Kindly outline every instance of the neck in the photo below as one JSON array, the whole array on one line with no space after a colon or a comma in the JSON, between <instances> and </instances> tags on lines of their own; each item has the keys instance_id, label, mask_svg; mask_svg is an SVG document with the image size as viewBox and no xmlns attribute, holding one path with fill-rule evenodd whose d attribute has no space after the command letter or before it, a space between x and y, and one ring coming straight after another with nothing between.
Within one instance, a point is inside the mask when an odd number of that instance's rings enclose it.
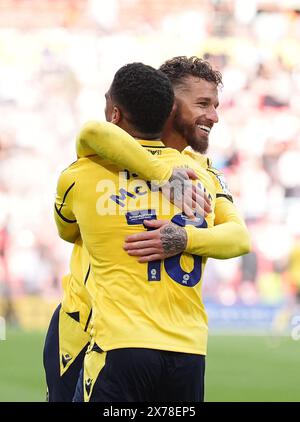
<instances>
[{"instance_id":1,"label":"neck","mask_svg":"<svg viewBox=\"0 0 300 422\"><path fill-rule=\"evenodd\" d=\"M153 140L160 140L162 136L162 133L145 133L141 132L135 128L131 125L124 121L123 122L118 124L118 126L122 128L124 130L130 135L136 139Z\"/></svg>"},{"instance_id":2,"label":"neck","mask_svg":"<svg viewBox=\"0 0 300 422\"><path fill-rule=\"evenodd\" d=\"M187 146L187 144L184 138L178 133L174 131L171 127L167 125L164 130L162 136L163 142L167 147L175 149L179 151L180 152L184 150Z\"/></svg>"},{"instance_id":3,"label":"neck","mask_svg":"<svg viewBox=\"0 0 300 422\"><path fill-rule=\"evenodd\" d=\"M138 132L133 132L129 134L136 139L143 140L161 140L162 135L160 134L162 133L150 134L146 134Z\"/></svg>"}]
</instances>

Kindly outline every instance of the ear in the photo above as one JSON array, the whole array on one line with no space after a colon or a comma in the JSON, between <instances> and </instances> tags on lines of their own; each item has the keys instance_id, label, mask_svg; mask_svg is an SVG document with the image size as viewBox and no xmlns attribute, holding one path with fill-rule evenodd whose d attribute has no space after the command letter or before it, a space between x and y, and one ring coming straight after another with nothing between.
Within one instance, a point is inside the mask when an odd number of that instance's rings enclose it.
<instances>
[{"instance_id":1,"label":"ear","mask_svg":"<svg viewBox=\"0 0 300 422\"><path fill-rule=\"evenodd\" d=\"M176 113L178 107L177 105L177 101L175 100L171 111L170 116L171 116L173 117Z\"/></svg>"},{"instance_id":2,"label":"ear","mask_svg":"<svg viewBox=\"0 0 300 422\"><path fill-rule=\"evenodd\" d=\"M175 100L170 114L166 122L165 127L169 126L173 124L174 117L177 111L177 104L176 100Z\"/></svg>"},{"instance_id":3,"label":"ear","mask_svg":"<svg viewBox=\"0 0 300 422\"><path fill-rule=\"evenodd\" d=\"M116 125L120 122L122 115L121 117L121 113L120 109L116 106L113 106L113 109L111 117L111 123L116 124Z\"/></svg>"}]
</instances>

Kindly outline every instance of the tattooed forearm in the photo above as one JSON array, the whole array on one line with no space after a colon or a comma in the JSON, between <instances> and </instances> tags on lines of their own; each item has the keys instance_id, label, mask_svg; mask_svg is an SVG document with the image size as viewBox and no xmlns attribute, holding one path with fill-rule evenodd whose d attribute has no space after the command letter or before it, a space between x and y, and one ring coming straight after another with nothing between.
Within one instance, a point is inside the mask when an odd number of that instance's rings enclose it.
<instances>
[{"instance_id":1,"label":"tattooed forearm","mask_svg":"<svg viewBox=\"0 0 300 422\"><path fill-rule=\"evenodd\" d=\"M161 239L164 251L168 255L172 256L181 253L185 249L187 242L187 234L185 229L172 223L170 223L162 227L161 232Z\"/></svg>"}]
</instances>

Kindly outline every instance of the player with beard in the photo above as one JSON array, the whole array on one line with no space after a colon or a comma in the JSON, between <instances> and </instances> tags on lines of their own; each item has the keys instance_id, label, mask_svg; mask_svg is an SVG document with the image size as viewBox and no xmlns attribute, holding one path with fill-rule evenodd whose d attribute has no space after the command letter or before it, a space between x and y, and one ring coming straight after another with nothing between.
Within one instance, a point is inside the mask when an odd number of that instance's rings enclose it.
<instances>
[{"instance_id":1,"label":"player with beard","mask_svg":"<svg viewBox=\"0 0 300 422\"><path fill-rule=\"evenodd\" d=\"M57 196L57 205L77 220L83 241L89 252L98 294L93 299L93 344L85 358L84 368L74 397L74 401L202 401L207 333L207 318L201 295L201 282L208 256L195 256L192 245L184 246L188 237L198 248L204 231L210 233L214 228L216 200L223 194L205 167L173 148L166 148L159 140L159 130L149 132L149 120L157 115L163 103L162 90L155 89L155 81L151 81L149 76L140 77L126 66L118 71L106 96L106 118L129 133L148 151L163 161L176 163L180 167L191 167L199 175L196 184L205 188L211 200L212 212L204 219L198 216L192 221L174 209L163 212L159 202L149 208L149 185L141 182L136 174L129 173L130 188L117 188L118 194L107 197L99 182L109 178L113 181L118 177L114 166L96 156L79 160L62 174L59 183L64 189L75 184L73 196L65 200L65 194ZM156 216L171 219L162 230L166 237L167 253L166 259L148 264L136 265L134 260L122 250L125 235L130 235L134 230L144 236L146 232L143 226L147 220L155 220ZM193 104L199 102L204 110L201 120L195 113L186 113L201 135L208 134L210 128L217 120L217 86L214 82L213 88L200 99L200 92ZM102 211L108 199L118 204L121 212L113 210L113 216ZM151 191L151 196L161 200L160 192ZM230 230L224 230L224 240L231 236ZM155 93L154 99L147 105L147 99ZM95 133L97 125L92 123L91 133ZM211 235L210 248L214 242L214 234ZM148 254L153 254L153 250L147 245ZM248 242L242 253L247 252ZM183 85L183 92L188 89Z\"/></svg>"},{"instance_id":2,"label":"player with beard","mask_svg":"<svg viewBox=\"0 0 300 422\"><path fill-rule=\"evenodd\" d=\"M211 166L210 160L205 155L209 145L209 134L214 124L218 122L217 108L219 104L218 95L218 88L222 83L221 74L211 68L210 64L196 57L177 57L166 62L159 69L166 74L171 82L175 93L175 107L165 126L162 138L166 146L179 151L196 161L210 176L215 186L216 192L214 226L197 232L193 226L187 225L181 227L169 221L159 220L144 220L144 225L153 231L141 232L127 237L124 249L132 256L137 256L142 263L165 259L175 255L180 256L180 252L185 252L200 256L226 259L247 253L250 248L249 235L245 226L234 205L223 175ZM163 390L160 398L167 400L170 386ZM97 151L99 145L90 143L90 147Z\"/></svg>"},{"instance_id":3,"label":"player with beard","mask_svg":"<svg viewBox=\"0 0 300 422\"><path fill-rule=\"evenodd\" d=\"M172 84L175 95L175 105L173 113L168 122L164 130L163 137L165 145L176 149L182 152L188 145L195 151L201 154L206 154L209 143L209 134L214 124L218 122L218 118L217 109L219 105L218 94L218 88L222 83L221 75L218 71L214 71L208 62L196 57L188 58L183 56L174 58L165 62L159 69L167 75Z\"/></svg>"},{"instance_id":4,"label":"player with beard","mask_svg":"<svg viewBox=\"0 0 300 422\"><path fill-rule=\"evenodd\" d=\"M207 150L209 132L218 119L216 111L218 104L218 87L221 83L221 75L217 72L213 71L208 63L196 58L177 57L166 62L161 69L171 80L176 96L176 106L165 128L163 139L166 145L179 150L191 157L207 170L213 179L217 189L215 227L201 231L201 239L194 237L191 226L181 228L165 221L145 221L145 225L157 230L137 234L128 238L125 247L131 255L139 256L141 262L145 262L168 257L180 252L176 246L178 239L181 246L181 252L185 249L191 253L218 258L228 258L247 253L249 249L249 237L244 224L231 201L231 197L222 178L221 174L211 167L210 161L202 155ZM79 156L90 155L93 151L114 161L116 151L103 150L105 143L100 144L101 137L94 136L87 139L87 137L78 138L77 152ZM134 141L131 146L126 146L132 157L136 157L140 146ZM197 152L184 150L189 145ZM140 174L140 169L135 170L133 165L130 171L135 171ZM93 135L97 134L97 129ZM140 163L137 158L136 163Z\"/></svg>"},{"instance_id":5,"label":"player with beard","mask_svg":"<svg viewBox=\"0 0 300 422\"><path fill-rule=\"evenodd\" d=\"M238 256L249 251L249 235L243 221L233 203L232 195L229 190L223 174L211 166L211 161L204 155L207 151L209 144L209 134L213 127L218 121L217 109L219 105L218 89L222 84L222 77L220 72L213 70L208 62L196 57L179 56L166 61L159 69L167 75L173 86L175 97L174 109L165 126L162 139L165 145L191 157L209 172L216 186L217 192L214 226L208 231L203 229L201 239L194 240L188 227L184 227L189 236L185 240L185 249L195 254L214 258L223 259ZM175 228L166 220L144 222L146 226L152 230L144 233L140 233L130 236L126 239L125 248L130 255L139 257L139 262L148 262L154 260L167 258L173 247L172 236L175 232Z\"/></svg>"}]
</instances>

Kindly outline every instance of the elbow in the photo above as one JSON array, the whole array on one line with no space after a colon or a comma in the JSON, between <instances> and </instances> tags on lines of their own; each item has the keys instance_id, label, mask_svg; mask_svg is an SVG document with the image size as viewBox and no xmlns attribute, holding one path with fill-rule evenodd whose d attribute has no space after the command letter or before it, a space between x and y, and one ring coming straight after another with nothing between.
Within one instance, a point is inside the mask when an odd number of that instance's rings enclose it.
<instances>
[{"instance_id":1,"label":"elbow","mask_svg":"<svg viewBox=\"0 0 300 422\"><path fill-rule=\"evenodd\" d=\"M252 248L251 242L251 238L249 233L247 229L243 234L240 239L241 239L240 244L239 242L240 248L240 255L244 255L250 253Z\"/></svg>"},{"instance_id":2,"label":"elbow","mask_svg":"<svg viewBox=\"0 0 300 422\"><path fill-rule=\"evenodd\" d=\"M236 232L236 240L233 248L228 247L228 253L224 253L223 259L233 258L248 254L251 250L251 239L248 230L243 228L243 229Z\"/></svg>"},{"instance_id":3,"label":"elbow","mask_svg":"<svg viewBox=\"0 0 300 422\"><path fill-rule=\"evenodd\" d=\"M100 136L105 136L107 133L109 126L108 127L108 122L101 122L91 121L87 123L86 123L82 129L80 135L81 140L83 141L95 138L96 137L97 138ZM112 125L111 122L110 125Z\"/></svg>"},{"instance_id":4,"label":"elbow","mask_svg":"<svg viewBox=\"0 0 300 422\"><path fill-rule=\"evenodd\" d=\"M78 236L74 234L72 235L66 235L65 233L59 232L59 237L63 240L70 243L74 244Z\"/></svg>"},{"instance_id":5,"label":"elbow","mask_svg":"<svg viewBox=\"0 0 300 422\"><path fill-rule=\"evenodd\" d=\"M97 136L97 132L94 127L90 126L86 126L81 132L80 135L80 141L83 142L84 142L92 137Z\"/></svg>"},{"instance_id":6,"label":"elbow","mask_svg":"<svg viewBox=\"0 0 300 422\"><path fill-rule=\"evenodd\" d=\"M68 227L68 230L64 229L66 228L62 228L58 227L58 233L60 238L65 241L70 243L74 244L77 239L80 235L80 233L77 223L75 227L71 230Z\"/></svg>"}]
</instances>

